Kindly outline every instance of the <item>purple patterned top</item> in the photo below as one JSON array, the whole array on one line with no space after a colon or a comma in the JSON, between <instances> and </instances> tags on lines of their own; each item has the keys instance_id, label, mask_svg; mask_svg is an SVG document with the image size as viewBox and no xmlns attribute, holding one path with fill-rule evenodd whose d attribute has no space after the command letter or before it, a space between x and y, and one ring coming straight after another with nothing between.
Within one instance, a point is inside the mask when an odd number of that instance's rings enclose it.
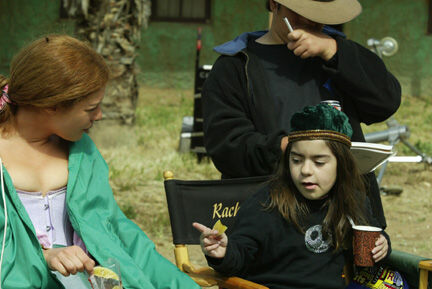
<instances>
[{"instance_id":1,"label":"purple patterned top","mask_svg":"<svg viewBox=\"0 0 432 289\"><path fill-rule=\"evenodd\" d=\"M74 245L80 246L87 254L88 252L83 242L73 229L68 216L66 206L66 194L67 188L64 187L57 190L48 192L44 197L41 192L28 192L20 190L16 190L18 195L26 210L34 226L39 243L45 248L51 248L55 245L69 246Z\"/></svg>"}]
</instances>

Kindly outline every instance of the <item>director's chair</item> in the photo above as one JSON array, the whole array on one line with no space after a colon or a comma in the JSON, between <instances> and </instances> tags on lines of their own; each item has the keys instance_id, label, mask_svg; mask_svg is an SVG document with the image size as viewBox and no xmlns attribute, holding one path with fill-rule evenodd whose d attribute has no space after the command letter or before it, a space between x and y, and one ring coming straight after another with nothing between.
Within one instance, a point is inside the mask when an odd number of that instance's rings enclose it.
<instances>
[{"instance_id":1,"label":"director's chair","mask_svg":"<svg viewBox=\"0 0 432 289\"><path fill-rule=\"evenodd\" d=\"M202 287L218 286L229 289L263 289L267 287L236 277L227 277L219 274L209 267L197 268L190 262L187 245L200 245L200 233L192 227L192 222L198 222L210 227L219 219L228 227L226 233L229 234L234 223L234 218L243 201L254 193L269 180L270 176L233 179L191 181L174 179L173 173L168 171L164 173L164 182L172 231L176 264L179 269L192 277ZM432 289L432 273L428 274L432 269L432 260L397 250L393 250L386 262L391 268L400 272L406 279L411 289ZM346 266L344 271L347 284L353 279L353 266Z\"/></svg>"},{"instance_id":2,"label":"director's chair","mask_svg":"<svg viewBox=\"0 0 432 289\"><path fill-rule=\"evenodd\" d=\"M243 201L256 192L265 182L269 180L268 176L232 179L194 181L190 181L174 179L172 172L166 171L164 174L164 182L173 239L175 259L178 268L189 275L201 286L206 287L217 286L228 289L265 289L266 287L238 277L228 277L220 275L210 267L196 268L190 261L187 245L200 245L200 234L196 229L192 227L192 222L198 222L210 227L219 220L228 227L226 232L228 236L234 223L234 219Z\"/></svg>"}]
</instances>

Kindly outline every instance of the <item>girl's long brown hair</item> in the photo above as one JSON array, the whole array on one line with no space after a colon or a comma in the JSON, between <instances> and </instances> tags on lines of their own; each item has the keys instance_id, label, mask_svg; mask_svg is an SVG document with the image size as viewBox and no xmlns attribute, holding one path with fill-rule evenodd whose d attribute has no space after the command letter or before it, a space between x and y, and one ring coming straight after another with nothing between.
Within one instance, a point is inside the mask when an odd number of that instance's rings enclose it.
<instances>
[{"instance_id":1,"label":"girl's long brown hair","mask_svg":"<svg viewBox=\"0 0 432 289\"><path fill-rule=\"evenodd\" d=\"M10 78L0 75L0 91L7 84L9 88L8 95L13 104L5 106L0 115L0 125L5 131L5 125L12 120L19 106L32 106L40 108L54 107L58 105L67 106L72 104L99 90L106 85L110 74L109 69L102 56L92 49L91 45L66 35L48 35L34 41L20 51L13 59L10 66Z\"/></svg>"},{"instance_id":2,"label":"girl's long brown hair","mask_svg":"<svg viewBox=\"0 0 432 289\"><path fill-rule=\"evenodd\" d=\"M366 224L365 211L365 198L366 198L364 181L359 171L349 147L336 141L326 141L327 145L335 156L337 161L337 175L335 185L330 191L324 205L328 207L327 213L322 224L324 236L332 236L332 240L335 250L348 248L351 240L351 226L348 220L348 216L352 218L356 224ZM270 201L267 207L269 209L277 208L280 213L287 221L295 226L300 232L304 233L305 231L301 224L303 219L309 212L306 200L297 189L294 184L290 173L289 160L292 144L289 144L281 160L276 178L270 182Z\"/></svg>"}]
</instances>

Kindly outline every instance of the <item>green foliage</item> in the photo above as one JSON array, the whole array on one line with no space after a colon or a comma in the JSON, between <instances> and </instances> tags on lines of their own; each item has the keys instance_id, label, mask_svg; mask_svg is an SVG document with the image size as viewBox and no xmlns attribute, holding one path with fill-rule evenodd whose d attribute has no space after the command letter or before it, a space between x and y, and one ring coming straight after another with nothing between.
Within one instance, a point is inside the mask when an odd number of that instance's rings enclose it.
<instances>
[{"instance_id":1,"label":"green foliage","mask_svg":"<svg viewBox=\"0 0 432 289\"><path fill-rule=\"evenodd\" d=\"M419 150L427 155L432 156L432 143L419 140L415 143L415 147L419 149Z\"/></svg>"},{"instance_id":2,"label":"green foliage","mask_svg":"<svg viewBox=\"0 0 432 289\"><path fill-rule=\"evenodd\" d=\"M144 86L150 87L165 88L186 89L190 89L193 85L194 77L194 73L192 70L184 71L170 71L158 72L146 71L145 74L139 74L139 82Z\"/></svg>"}]
</instances>

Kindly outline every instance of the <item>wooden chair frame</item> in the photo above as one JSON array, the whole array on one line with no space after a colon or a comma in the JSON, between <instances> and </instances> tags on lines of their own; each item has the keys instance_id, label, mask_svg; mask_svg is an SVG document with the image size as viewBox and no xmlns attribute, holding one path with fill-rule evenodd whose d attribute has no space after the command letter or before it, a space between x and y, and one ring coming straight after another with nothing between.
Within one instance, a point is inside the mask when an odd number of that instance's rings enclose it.
<instances>
[{"instance_id":1,"label":"wooden chair frame","mask_svg":"<svg viewBox=\"0 0 432 289\"><path fill-rule=\"evenodd\" d=\"M419 278L419 289L427 289L428 287L429 272L431 272L432 270L432 260L425 260L419 262L419 271L420 269Z\"/></svg>"}]
</instances>

